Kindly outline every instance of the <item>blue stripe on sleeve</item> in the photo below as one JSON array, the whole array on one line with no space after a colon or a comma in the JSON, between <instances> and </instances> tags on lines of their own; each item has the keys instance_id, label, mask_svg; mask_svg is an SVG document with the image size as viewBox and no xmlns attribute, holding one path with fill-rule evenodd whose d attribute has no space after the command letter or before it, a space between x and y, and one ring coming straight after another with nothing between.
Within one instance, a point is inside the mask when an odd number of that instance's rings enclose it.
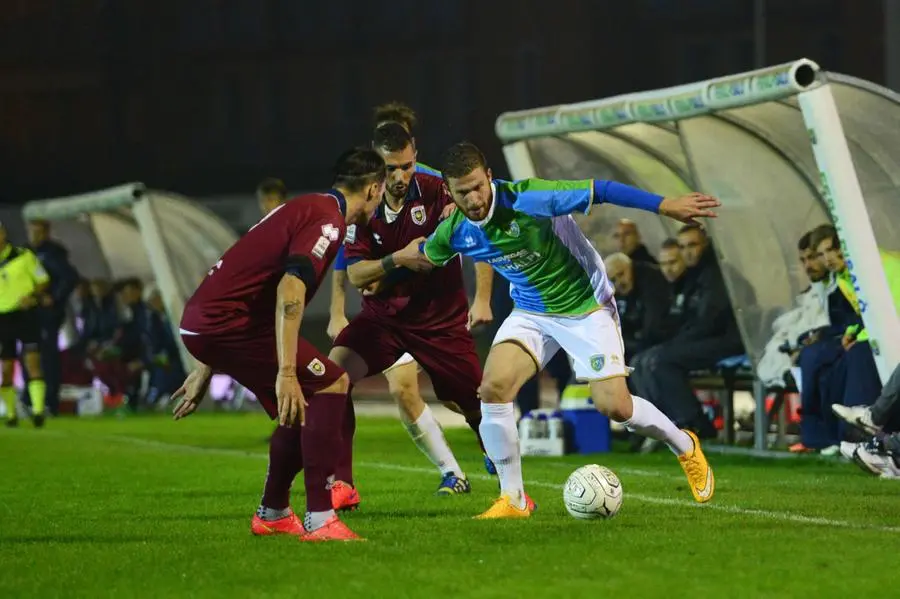
<instances>
[{"instance_id":1,"label":"blue stripe on sleeve","mask_svg":"<svg viewBox=\"0 0 900 599\"><path fill-rule=\"evenodd\" d=\"M629 208L633 208L658 213L663 197L640 189L612 181L595 180L593 185L594 191L593 203L607 203Z\"/></svg>"},{"instance_id":2,"label":"blue stripe on sleeve","mask_svg":"<svg viewBox=\"0 0 900 599\"><path fill-rule=\"evenodd\" d=\"M334 261L334 270L339 271L345 271L348 265L343 244L339 248Z\"/></svg>"}]
</instances>

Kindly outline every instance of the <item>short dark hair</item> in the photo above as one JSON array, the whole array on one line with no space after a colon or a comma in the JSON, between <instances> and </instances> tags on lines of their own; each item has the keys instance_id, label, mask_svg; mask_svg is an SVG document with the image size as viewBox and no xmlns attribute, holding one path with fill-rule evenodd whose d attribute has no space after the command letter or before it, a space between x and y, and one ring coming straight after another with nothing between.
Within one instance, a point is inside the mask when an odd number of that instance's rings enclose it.
<instances>
[{"instance_id":1,"label":"short dark hair","mask_svg":"<svg viewBox=\"0 0 900 599\"><path fill-rule=\"evenodd\" d=\"M835 227L826 223L817 227L810 232L810 247L815 249L823 241L827 239L831 239L834 247L840 247L840 241Z\"/></svg>"},{"instance_id":2,"label":"short dark hair","mask_svg":"<svg viewBox=\"0 0 900 599\"><path fill-rule=\"evenodd\" d=\"M373 135L373 147L382 149L388 152L400 152L413 143L412 137L408 131L398 123L394 122L388 122L376 128Z\"/></svg>"},{"instance_id":3,"label":"short dark hair","mask_svg":"<svg viewBox=\"0 0 900 599\"><path fill-rule=\"evenodd\" d=\"M417 115L414 110L404 103L395 101L376 106L373 112L374 122L375 126L388 122L398 123L403 127L411 134L418 123Z\"/></svg>"},{"instance_id":4,"label":"short dark hair","mask_svg":"<svg viewBox=\"0 0 900 599\"><path fill-rule=\"evenodd\" d=\"M680 245L677 240L678 239L672 238L668 238L663 241L661 245L661 249L676 249L680 250Z\"/></svg>"},{"instance_id":5,"label":"short dark hair","mask_svg":"<svg viewBox=\"0 0 900 599\"><path fill-rule=\"evenodd\" d=\"M45 219L35 219L27 221L29 225L37 225L49 231L50 229L50 224L49 220Z\"/></svg>"},{"instance_id":6,"label":"short dark hair","mask_svg":"<svg viewBox=\"0 0 900 599\"><path fill-rule=\"evenodd\" d=\"M257 187L257 193L268 195L273 193L283 199L287 198L288 191L286 186L282 180L275 178L265 178Z\"/></svg>"},{"instance_id":7,"label":"short dark hair","mask_svg":"<svg viewBox=\"0 0 900 599\"><path fill-rule=\"evenodd\" d=\"M701 224L693 223L689 223L682 226L678 231L678 235L692 231L697 231L704 237L708 236L706 229Z\"/></svg>"},{"instance_id":8,"label":"short dark hair","mask_svg":"<svg viewBox=\"0 0 900 599\"><path fill-rule=\"evenodd\" d=\"M467 175L477 168L487 169L487 162L484 155L479 148L470 142L463 141L452 146L443 154L441 165L441 170L444 178L459 178Z\"/></svg>"},{"instance_id":9,"label":"short dark hair","mask_svg":"<svg viewBox=\"0 0 900 599\"><path fill-rule=\"evenodd\" d=\"M797 247L798 251L805 251L810 249L811 245L812 231L808 231L798 240Z\"/></svg>"},{"instance_id":10,"label":"short dark hair","mask_svg":"<svg viewBox=\"0 0 900 599\"><path fill-rule=\"evenodd\" d=\"M381 183L386 179L386 170L384 161L376 151L370 148L358 147L345 151L335 162L333 185L343 187L352 192L358 192L365 186L374 182Z\"/></svg>"}]
</instances>

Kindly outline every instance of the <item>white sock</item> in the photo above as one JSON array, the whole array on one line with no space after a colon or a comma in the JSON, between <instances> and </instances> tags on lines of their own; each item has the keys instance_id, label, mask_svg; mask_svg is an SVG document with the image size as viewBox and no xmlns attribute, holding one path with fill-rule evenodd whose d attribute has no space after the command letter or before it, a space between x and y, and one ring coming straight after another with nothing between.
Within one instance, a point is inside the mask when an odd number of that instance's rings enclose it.
<instances>
[{"instance_id":1,"label":"white sock","mask_svg":"<svg viewBox=\"0 0 900 599\"><path fill-rule=\"evenodd\" d=\"M498 473L502 493L509 495L513 502L520 508L525 508L524 489L518 435L514 412L514 407L512 403L493 404L481 402L482 418L479 429L488 457L493 461Z\"/></svg>"},{"instance_id":2,"label":"white sock","mask_svg":"<svg viewBox=\"0 0 900 599\"><path fill-rule=\"evenodd\" d=\"M257 514L263 521L274 521L288 517L291 513L291 508L289 507L279 510L265 507L262 504L258 507Z\"/></svg>"},{"instance_id":3,"label":"white sock","mask_svg":"<svg viewBox=\"0 0 900 599\"><path fill-rule=\"evenodd\" d=\"M309 532L316 530L324 525L331 517L335 516L334 509L321 512L306 512L304 520L304 528Z\"/></svg>"},{"instance_id":4,"label":"white sock","mask_svg":"<svg viewBox=\"0 0 900 599\"><path fill-rule=\"evenodd\" d=\"M690 436L679 428L652 403L640 397L632 395L633 407L633 413L631 418L623 423L627 429L653 439L665 442L673 453L680 455L693 451L694 445Z\"/></svg>"},{"instance_id":5,"label":"white sock","mask_svg":"<svg viewBox=\"0 0 900 599\"><path fill-rule=\"evenodd\" d=\"M429 407L425 405L424 409L418 419L413 423L404 422L404 426L415 444L441 472L442 476L452 473L464 478L464 474L447 442L442 429Z\"/></svg>"}]
</instances>

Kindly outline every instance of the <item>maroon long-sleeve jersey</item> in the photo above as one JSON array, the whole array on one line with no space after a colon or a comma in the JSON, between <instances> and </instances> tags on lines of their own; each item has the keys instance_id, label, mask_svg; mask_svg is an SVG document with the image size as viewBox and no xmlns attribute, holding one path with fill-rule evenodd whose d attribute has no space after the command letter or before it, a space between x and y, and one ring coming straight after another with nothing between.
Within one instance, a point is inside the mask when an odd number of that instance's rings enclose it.
<instances>
[{"instance_id":1,"label":"maroon long-sleeve jersey","mask_svg":"<svg viewBox=\"0 0 900 599\"><path fill-rule=\"evenodd\" d=\"M263 218L234 244L211 269L186 304L181 323L182 331L203 335L228 333L237 330L274 330L277 288L282 277L289 271L306 281L306 304L312 299L345 237L346 227L344 215L346 208L345 200L339 192L332 190L325 193L301 195L278 207Z\"/></svg>"}]
</instances>

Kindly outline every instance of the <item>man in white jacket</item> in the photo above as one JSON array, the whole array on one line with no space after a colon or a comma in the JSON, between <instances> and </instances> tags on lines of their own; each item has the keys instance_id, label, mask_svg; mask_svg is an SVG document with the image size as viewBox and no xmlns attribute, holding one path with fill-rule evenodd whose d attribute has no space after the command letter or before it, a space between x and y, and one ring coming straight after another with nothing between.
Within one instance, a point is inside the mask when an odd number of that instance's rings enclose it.
<instances>
[{"instance_id":1,"label":"man in white jacket","mask_svg":"<svg viewBox=\"0 0 900 599\"><path fill-rule=\"evenodd\" d=\"M821 259L810 245L811 231L803 234L798 243L800 261L811 283L810 287L796 297L796 306L776 319L773 324L773 336L767 344L757 368L758 377L769 388L782 388L786 386L785 377L794 364L795 357L800 348L800 338L810 332L829 324L827 306L828 284L828 271ZM814 341L814 335L811 335L806 343Z\"/></svg>"}]
</instances>

